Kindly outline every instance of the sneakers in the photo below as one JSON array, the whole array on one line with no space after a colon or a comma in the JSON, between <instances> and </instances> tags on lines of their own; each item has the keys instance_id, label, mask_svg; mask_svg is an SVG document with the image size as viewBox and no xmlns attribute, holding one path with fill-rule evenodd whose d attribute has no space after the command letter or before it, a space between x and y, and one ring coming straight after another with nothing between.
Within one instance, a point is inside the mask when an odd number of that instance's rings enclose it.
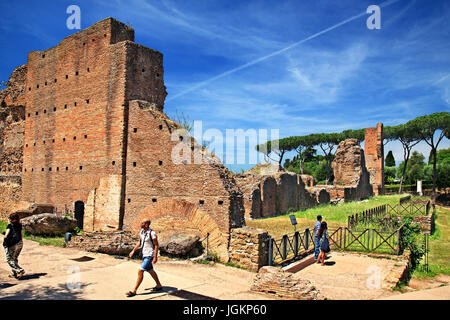
<instances>
[{"instance_id":1,"label":"sneakers","mask_svg":"<svg viewBox=\"0 0 450 320\"><path fill-rule=\"evenodd\" d=\"M25 271L23 270L18 273L17 274L16 278L19 279L21 279L25 273Z\"/></svg>"}]
</instances>

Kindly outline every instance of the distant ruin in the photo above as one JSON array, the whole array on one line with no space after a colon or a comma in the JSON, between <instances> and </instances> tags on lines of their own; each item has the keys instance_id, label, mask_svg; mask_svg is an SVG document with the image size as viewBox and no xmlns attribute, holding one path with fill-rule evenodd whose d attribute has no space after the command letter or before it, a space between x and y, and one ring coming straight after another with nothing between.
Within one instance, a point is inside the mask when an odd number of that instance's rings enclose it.
<instances>
[{"instance_id":1,"label":"distant ruin","mask_svg":"<svg viewBox=\"0 0 450 320\"><path fill-rule=\"evenodd\" d=\"M351 142L339 147L334 167L337 172L351 171L356 175L349 180L342 174L341 184L332 186L315 186L313 177L269 169L266 173L263 165L246 174L232 174L215 156L204 151L198 144L194 143L191 148L203 153L205 160L200 164L174 164L171 159L171 149L181 141L171 141L172 132L180 127L163 113L166 90L164 84L163 55L157 51L134 43L134 30L115 19L107 18L86 29L67 37L56 46L47 50L29 52L27 64L13 70L6 89L0 91L0 160L0 182L14 184L14 197L29 203L51 204L60 212L72 212L82 228L87 231L138 230L141 219L149 216L152 220L152 227L162 232L188 232L196 234L203 240L209 235L210 249L216 252L221 259L227 261L231 230L245 225L244 217L259 218L311 207L337 199L348 201L368 197L371 185L376 186L376 194L381 193L383 188L379 164L384 155L379 143L382 132L382 125L375 131L370 128L366 130L366 155ZM348 153L339 151L347 146L355 153L353 170L345 164Z\"/></svg>"}]
</instances>

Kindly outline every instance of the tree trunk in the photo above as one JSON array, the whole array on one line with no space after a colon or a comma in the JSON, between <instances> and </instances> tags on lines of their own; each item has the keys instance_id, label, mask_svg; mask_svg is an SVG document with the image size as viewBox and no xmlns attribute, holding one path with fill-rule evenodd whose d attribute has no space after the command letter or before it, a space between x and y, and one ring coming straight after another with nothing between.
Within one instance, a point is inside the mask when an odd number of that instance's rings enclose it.
<instances>
[{"instance_id":1,"label":"tree trunk","mask_svg":"<svg viewBox=\"0 0 450 320\"><path fill-rule=\"evenodd\" d=\"M400 182L399 194L401 194L403 190L402 189L403 182L406 174L407 165L410 155L410 151L408 148L404 153L405 156L405 152L406 153L406 157L404 156L404 167L402 172L402 176Z\"/></svg>"},{"instance_id":2,"label":"tree trunk","mask_svg":"<svg viewBox=\"0 0 450 320\"><path fill-rule=\"evenodd\" d=\"M436 165L437 161L436 148L434 148L432 149L433 159L433 180L432 195L431 200L432 198L432 202L433 206L435 204L436 196L436 179L437 181L436 172Z\"/></svg>"}]
</instances>

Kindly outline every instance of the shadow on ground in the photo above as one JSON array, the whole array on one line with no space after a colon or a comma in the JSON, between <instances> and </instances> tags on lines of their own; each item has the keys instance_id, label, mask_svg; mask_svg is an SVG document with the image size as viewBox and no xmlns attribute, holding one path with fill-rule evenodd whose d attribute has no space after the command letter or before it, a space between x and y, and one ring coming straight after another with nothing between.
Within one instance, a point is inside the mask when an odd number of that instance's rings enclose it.
<instances>
[{"instance_id":1,"label":"shadow on ground","mask_svg":"<svg viewBox=\"0 0 450 320\"><path fill-rule=\"evenodd\" d=\"M61 284L57 286L41 286L33 288L28 287L17 291L13 294L9 296L0 296L0 300L72 300L79 299L82 293L84 288L91 284L82 284L79 289L69 290L65 284Z\"/></svg>"}]
</instances>

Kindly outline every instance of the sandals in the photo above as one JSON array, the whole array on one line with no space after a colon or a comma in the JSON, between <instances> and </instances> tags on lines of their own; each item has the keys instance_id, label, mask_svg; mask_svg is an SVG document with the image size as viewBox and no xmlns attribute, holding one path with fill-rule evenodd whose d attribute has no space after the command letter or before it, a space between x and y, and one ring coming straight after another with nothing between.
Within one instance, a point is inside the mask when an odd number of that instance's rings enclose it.
<instances>
[{"instance_id":1,"label":"sandals","mask_svg":"<svg viewBox=\"0 0 450 320\"><path fill-rule=\"evenodd\" d=\"M163 289L163 287L154 287L153 289L152 287L152 292L156 292L164 290Z\"/></svg>"},{"instance_id":2,"label":"sandals","mask_svg":"<svg viewBox=\"0 0 450 320\"><path fill-rule=\"evenodd\" d=\"M16 277L17 279L21 279L25 273L25 271L22 271L18 273Z\"/></svg>"},{"instance_id":3,"label":"sandals","mask_svg":"<svg viewBox=\"0 0 450 320\"><path fill-rule=\"evenodd\" d=\"M136 295L136 293L131 291L128 291L126 294L127 297L132 297Z\"/></svg>"}]
</instances>

